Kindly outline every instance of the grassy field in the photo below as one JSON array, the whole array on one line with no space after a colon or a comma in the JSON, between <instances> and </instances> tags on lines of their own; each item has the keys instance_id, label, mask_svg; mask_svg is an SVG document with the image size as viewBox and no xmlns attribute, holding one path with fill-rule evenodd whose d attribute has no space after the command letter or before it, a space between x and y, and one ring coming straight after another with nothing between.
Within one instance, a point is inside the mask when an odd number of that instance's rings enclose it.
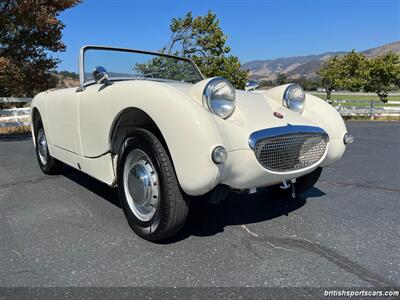
<instances>
[{"instance_id":1,"label":"grassy field","mask_svg":"<svg viewBox=\"0 0 400 300\"><path fill-rule=\"evenodd\" d=\"M374 107L384 107L382 106L391 107L399 107L400 104L395 104L383 103L380 101L378 96L374 95L367 94L363 95L358 94L354 94L349 93L349 94L331 94L332 105L336 107L339 103L341 106L352 107L356 106L361 107L368 107L371 105L367 102L363 103L357 102L357 100L366 101L374 101ZM388 101L400 101L400 95L393 95L388 97ZM316 96L325 100L326 100L326 93L310 93ZM337 102L337 100L346 100L346 102Z\"/></svg>"},{"instance_id":2,"label":"grassy field","mask_svg":"<svg viewBox=\"0 0 400 300\"><path fill-rule=\"evenodd\" d=\"M378 96L376 95L368 95L346 94L334 94L334 92L331 96L331 100L366 100L370 101L373 100L378 102L380 101ZM390 101L400 101L400 95L396 95L392 96L389 96L388 99ZM326 94L314 93L310 92L312 94L325 100L326 100Z\"/></svg>"}]
</instances>

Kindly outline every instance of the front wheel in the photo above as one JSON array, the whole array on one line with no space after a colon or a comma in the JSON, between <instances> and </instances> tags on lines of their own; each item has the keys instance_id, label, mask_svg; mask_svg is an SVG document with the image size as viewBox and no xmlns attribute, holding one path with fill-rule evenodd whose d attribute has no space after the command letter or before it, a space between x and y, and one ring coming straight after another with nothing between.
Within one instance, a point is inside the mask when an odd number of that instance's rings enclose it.
<instances>
[{"instance_id":1,"label":"front wheel","mask_svg":"<svg viewBox=\"0 0 400 300\"><path fill-rule=\"evenodd\" d=\"M170 237L179 231L185 222L189 211L188 201L181 191L177 180L173 166L168 154L161 143L154 134L147 130L143 129L137 129L130 137L126 139L121 148L118 166L118 187L121 204L130 226L137 234L147 240L154 241L159 241Z\"/></svg>"},{"instance_id":2,"label":"front wheel","mask_svg":"<svg viewBox=\"0 0 400 300\"><path fill-rule=\"evenodd\" d=\"M36 130L36 153L38 162L42 172L49 175L60 174L62 169L62 163L56 159L51 156L48 149L48 145L46 135L42 123L39 124Z\"/></svg>"}]
</instances>

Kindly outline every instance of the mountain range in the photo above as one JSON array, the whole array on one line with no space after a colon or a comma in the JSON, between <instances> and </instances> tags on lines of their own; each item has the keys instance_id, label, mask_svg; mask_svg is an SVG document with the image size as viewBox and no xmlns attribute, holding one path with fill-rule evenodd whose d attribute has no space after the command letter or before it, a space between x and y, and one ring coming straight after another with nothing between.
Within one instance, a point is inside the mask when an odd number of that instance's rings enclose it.
<instances>
[{"instance_id":1,"label":"mountain range","mask_svg":"<svg viewBox=\"0 0 400 300\"><path fill-rule=\"evenodd\" d=\"M289 78L295 79L301 77L311 78L316 76L317 71L324 61L335 55L342 55L348 52L340 51L334 52L326 52L321 54L272 59L251 61L243 64L242 69L250 70L249 71L250 78L254 80L275 80L280 73L284 73ZM384 54L390 51L400 53L400 40L392 43L383 45L378 47L361 51L363 53L368 57L377 56Z\"/></svg>"}]
</instances>

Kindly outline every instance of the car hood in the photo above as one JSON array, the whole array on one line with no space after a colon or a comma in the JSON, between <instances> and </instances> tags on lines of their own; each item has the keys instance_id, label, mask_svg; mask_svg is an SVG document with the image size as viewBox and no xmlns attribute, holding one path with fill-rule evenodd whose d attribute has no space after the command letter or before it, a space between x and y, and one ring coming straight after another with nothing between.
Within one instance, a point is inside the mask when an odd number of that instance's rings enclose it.
<instances>
[{"instance_id":1,"label":"car hood","mask_svg":"<svg viewBox=\"0 0 400 300\"><path fill-rule=\"evenodd\" d=\"M217 124L222 136L224 136L226 141L227 146L231 149L244 149L248 148L248 138L253 132L268 128L277 127L284 127L289 125L299 125L318 126L318 125L299 114L288 109L282 105L282 101L276 97L272 97L263 93L245 91L241 90L236 90L236 103L235 110L231 116L226 119L223 119L215 115L210 113L210 117ZM185 93L200 104L205 110L209 109L203 105L203 91L205 86L211 78L195 84L177 83L167 83ZM282 118L277 117L280 113ZM279 114L273 114L276 112Z\"/></svg>"},{"instance_id":2,"label":"car hood","mask_svg":"<svg viewBox=\"0 0 400 300\"><path fill-rule=\"evenodd\" d=\"M195 85L194 84L185 82L176 82L170 81L172 82L166 82L166 84L181 91L185 93L191 88Z\"/></svg>"},{"instance_id":3,"label":"car hood","mask_svg":"<svg viewBox=\"0 0 400 300\"><path fill-rule=\"evenodd\" d=\"M235 110L231 116L225 120L213 115L219 121L226 123L230 123L243 126L248 126L255 130L263 129L267 126L272 127L284 126L288 124L295 125L305 125L316 126L316 124L303 116L286 108L283 104L281 99L286 85L281 86L267 91L267 92L236 90L236 103ZM209 78L195 84L179 82L167 82L168 85L188 95L203 106L203 92L206 85L213 78ZM280 119L273 114L277 111L284 117Z\"/></svg>"},{"instance_id":4,"label":"car hood","mask_svg":"<svg viewBox=\"0 0 400 300\"><path fill-rule=\"evenodd\" d=\"M235 110L231 116L225 120L213 115L218 120L227 123L249 127L253 130L258 130L268 127L279 126L284 126L289 123L292 125L315 125L314 123L304 118L299 114L288 109L282 105L281 94L280 89L276 91L276 95L273 93L268 94L264 93L245 91L236 89L236 101ZM206 85L212 78L209 78L193 85L180 83L176 84L173 84L174 87L184 92L203 105L203 92ZM275 116L273 112L278 112L284 116L281 119Z\"/></svg>"}]
</instances>

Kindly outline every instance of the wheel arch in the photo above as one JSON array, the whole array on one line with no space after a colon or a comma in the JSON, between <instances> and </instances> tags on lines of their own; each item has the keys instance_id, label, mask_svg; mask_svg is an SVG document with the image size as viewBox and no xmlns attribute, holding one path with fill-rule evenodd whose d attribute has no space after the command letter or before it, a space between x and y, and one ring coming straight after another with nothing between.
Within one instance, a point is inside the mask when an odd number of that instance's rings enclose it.
<instances>
[{"instance_id":1,"label":"wheel arch","mask_svg":"<svg viewBox=\"0 0 400 300\"><path fill-rule=\"evenodd\" d=\"M201 120L205 127L198 126L195 120L184 118L185 127L177 126L172 130L166 127L167 123L175 122L173 118L168 120L165 116L169 114L166 110L164 116L160 116L158 108L154 112L150 106L147 110L144 106L140 108L131 106L123 108L115 116L111 124L109 135L109 150L113 155L118 155L125 139L133 132L135 128L143 128L148 130L155 134L164 147L172 162L179 183L184 192L190 195L199 195L204 193L213 188L219 170L211 160L211 147L215 142L217 133L212 122ZM117 167L117 160L114 160L114 166ZM208 132L211 136L204 133ZM188 137L188 130L190 133Z\"/></svg>"},{"instance_id":2,"label":"wheel arch","mask_svg":"<svg viewBox=\"0 0 400 300\"><path fill-rule=\"evenodd\" d=\"M128 107L119 112L114 119L109 133L109 148L112 154L118 154L120 149L123 142L132 132L136 128L142 128L147 129L157 136L169 154L168 147L162 134L158 126L151 116L143 110L139 108L135 107Z\"/></svg>"},{"instance_id":3,"label":"wheel arch","mask_svg":"<svg viewBox=\"0 0 400 300\"><path fill-rule=\"evenodd\" d=\"M40 121L41 123L42 119L42 118L38 108L37 107L33 107L31 110L31 128L32 138L35 148L36 146L36 139L37 129Z\"/></svg>"}]
</instances>

